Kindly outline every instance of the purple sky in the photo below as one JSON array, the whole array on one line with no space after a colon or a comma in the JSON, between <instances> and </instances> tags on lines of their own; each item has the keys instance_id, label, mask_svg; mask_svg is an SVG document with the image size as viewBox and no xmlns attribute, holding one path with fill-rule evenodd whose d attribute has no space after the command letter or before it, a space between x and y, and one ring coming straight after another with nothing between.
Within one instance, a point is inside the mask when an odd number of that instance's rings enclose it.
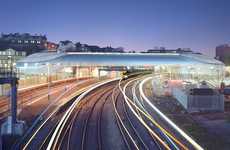
<instances>
[{"instance_id":1,"label":"purple sky","mask_svg":"<svg viewBox=\"0 0 230 150\"><path fill-rule=\"evenodd\" d=\"M7 33L14 32L18 32L22 33L27 32L31 33L46 34L49 40L57 42L61 40L69 39L75 42L79 41L83 43L96 44L102 46L110 45L114 47L122 46L129 50L143 50L152 48L156 46L163 46L167 48L189 48L213 56L215 47L220 44L226 43L230 43L230 0L5 0L0 2L0 32Z\"/></svg>"}]
</instances>

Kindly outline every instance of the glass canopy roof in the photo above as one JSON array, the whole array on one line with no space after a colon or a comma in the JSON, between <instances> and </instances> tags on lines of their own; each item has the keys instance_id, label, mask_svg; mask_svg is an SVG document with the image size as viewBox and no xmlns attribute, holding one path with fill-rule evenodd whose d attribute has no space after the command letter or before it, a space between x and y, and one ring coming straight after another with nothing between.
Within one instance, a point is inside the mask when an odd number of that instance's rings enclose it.
<instances>
[{"instance_id":1,"label":"glass canopy roof","mask_svg":"<svg viewBox=\"0 0 230 150\"><path fill-rule=\"evenodd\" d=\"M198 54L188 54L168 53L35 53L21 60L17 63L17 67L32 66L43 65L48 63L53 64L59 64L65 66L142 66L163 65L189 65L198 64L216 65L225 66L222 62L206 56Z\"/></svg>"}]
</instances>

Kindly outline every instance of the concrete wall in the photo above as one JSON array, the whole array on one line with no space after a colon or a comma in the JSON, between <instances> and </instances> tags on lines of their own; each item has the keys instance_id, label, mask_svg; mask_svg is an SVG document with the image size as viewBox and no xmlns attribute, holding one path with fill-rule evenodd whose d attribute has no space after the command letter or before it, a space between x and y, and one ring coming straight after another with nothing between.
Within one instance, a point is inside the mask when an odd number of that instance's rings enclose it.
<instances>
[{"instance_id":1,"label":"concrete wall","mask_svg":"<svg viewBox=\"0 0 230 150\"><path fill-rule=\"evenodd\" d=\"M218 94L216 95L206 95L208 96L200 95L188 95L188 108L190 112L199 111L224 111L224 98L223 94Z\"/></svg>"},{"instance_id":2,"label":"concrete wall","mask_svg":"<svg viewBox=\"0 0 230 150\"><path fill-rule=\"evenodd\" d=\"M212 111L224 111L224 98L223 94L220 94L218 93L214 95L190 95L190 93L183 90L179 88L174 88L173 87L172 94L180 103L188 112L195 112Z\"/></svg>"}]
</instances>

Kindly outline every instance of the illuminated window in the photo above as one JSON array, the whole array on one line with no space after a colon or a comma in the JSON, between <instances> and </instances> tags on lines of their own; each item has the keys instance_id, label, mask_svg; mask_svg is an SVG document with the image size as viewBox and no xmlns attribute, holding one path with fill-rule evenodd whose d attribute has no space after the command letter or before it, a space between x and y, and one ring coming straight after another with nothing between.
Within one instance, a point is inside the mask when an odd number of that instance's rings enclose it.
<instances>
[{"instance_id":1,"label":"illuminated window","mask_svg":"<svg viewBox=\"0 0 230 150\"><path fill-rule=\"evenodd\" d=\"M18 40L18 43L22 43L22 41L20 40Z\"/></svg>"},{"instance_id":2,"label":"illuminated window","mask_svg":"<svg viewBox=\"0 0 230 150\"><path fill-rule=\"evenodd\" d=\"M24 43L28 43L28 40L25 40Z\"/></svg>"},{"instance_id":3,"label":"illuminated window","mask_svg":"<svg viewBox=\"0 0 230 150\"><path fill-rule=\"evenodd\" d=\"M22 56L26 56L26 52L22 52Z\"/></svg>"},{"instance_id":4,"label":"illuminated window","mask_svg":"<svg viewBox=\"0 0 230 150\"><path fill-rule=\"evenodd\" d=\"M36 42L39 44L42 42L38 41Z\"/></svg>"},{"instance_id":5,"label":"illuminated window","mask_svg":"<svg viewBox=\"0 0 230 150\"><path fill-rule=\"evenodd\" d=\"M35 41L33 40L31 40L31 43L35 43Z\"/></svg>"}]
</instances>

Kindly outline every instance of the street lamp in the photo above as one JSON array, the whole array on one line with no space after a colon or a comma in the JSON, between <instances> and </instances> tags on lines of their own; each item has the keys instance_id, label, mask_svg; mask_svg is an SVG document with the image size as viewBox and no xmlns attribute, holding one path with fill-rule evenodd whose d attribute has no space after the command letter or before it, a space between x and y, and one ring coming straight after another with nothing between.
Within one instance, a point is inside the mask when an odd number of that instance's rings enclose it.
<instances>
[{"instance_id":1,"label":"street lamp","mask_svg":"<svg viewBox=\"0 0 230 150\"><path fill-rule=\"evenodd\" d=\"M45 64L47 65L47 77L48 81L47 79L48 85L48 102L50 99L50 89L51 85L50 74L50 63Z\"/></svg>"}]
</instances>

